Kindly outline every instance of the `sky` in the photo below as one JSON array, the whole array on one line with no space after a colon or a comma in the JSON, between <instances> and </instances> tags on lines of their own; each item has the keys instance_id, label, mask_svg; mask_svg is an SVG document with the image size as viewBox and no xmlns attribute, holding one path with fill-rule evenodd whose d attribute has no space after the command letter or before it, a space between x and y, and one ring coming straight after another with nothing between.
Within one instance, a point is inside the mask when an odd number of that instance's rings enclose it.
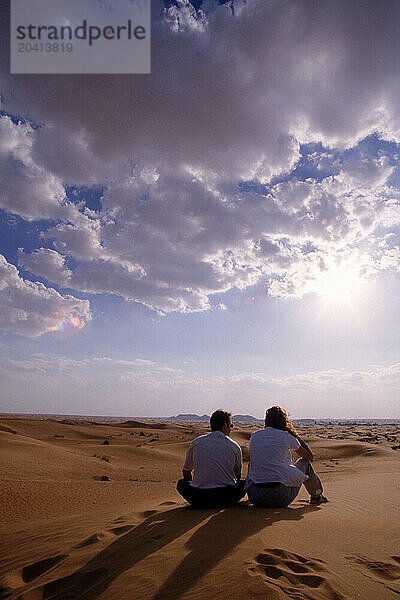
<instances>
[{"instance_id":1,"label":"sky","mask_svg":"<svg viewBox=\"0 0 400 600\"><path fill-rule=\"evenodd\" d=\"M8 3L2 3L0 66L0 412L124 416L167 416L182 413L209 414L217 408L262 417L268 405L282 404L293 418L400 418L400 5L397 1L299 0L152 0L151 75L10 75Z\"/></svg>"}]
</instances>

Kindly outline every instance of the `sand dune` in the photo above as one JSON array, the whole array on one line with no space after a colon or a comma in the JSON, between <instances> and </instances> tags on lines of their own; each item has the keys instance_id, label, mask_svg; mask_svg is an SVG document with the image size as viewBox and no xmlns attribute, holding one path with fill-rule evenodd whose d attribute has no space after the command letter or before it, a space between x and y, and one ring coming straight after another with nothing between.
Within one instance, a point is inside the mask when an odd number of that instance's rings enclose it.
<instances>
[{"instance_id":1,"label":"sand dune","mask_svg":"<svg viewBox=\"0 0 400 600\"><path fill-rule=\"evenodd\" d=\"M72 599L208 599L233 598L317 600L388 599L400 595L399 452L392 447L399 444L400 428L391 426L375 428L303 426L302 432L311 445L316 457L315 465L322 478L330 503L310 507L304 490L288 509L256 509L243 500L239 506L224 510L191 510L175 491L175 483L180 474L185 451L191 439L206 430L206 426L144 423L134 421L115 423L3 418L0 425L1 546L0 563L0 598L13 600ZM253 427L240 426L232 436L245 448Z\"/></svg>"}]
</instances>

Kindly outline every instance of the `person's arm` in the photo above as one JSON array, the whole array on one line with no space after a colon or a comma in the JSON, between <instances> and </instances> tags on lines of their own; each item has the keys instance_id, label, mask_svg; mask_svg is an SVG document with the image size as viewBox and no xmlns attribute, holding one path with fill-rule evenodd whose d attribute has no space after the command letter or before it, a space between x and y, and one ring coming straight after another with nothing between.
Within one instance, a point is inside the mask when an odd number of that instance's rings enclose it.
<instances>
[{"instance_id":1,"label":"person's arm","mask_svg":"<svg viewBox=\"0 0 400 600\"><path fill-rule=\"evenodd\" d=\"M183 471L182 471L184 479L190 481L192 480L192 472L194 467L193 454L193 447L191 443L187 451L185 459L185 462L183 466Z\"/></svg>"},{"instance_id":2,"label":"person's arm","mask_svg":"<svg viewBox=\"0 0 400 600\"><path fill-rule=\"evenodd\" d=\"M234 467L234 473L237 480L238 481L240 481L241 477L242 469L242 452L240 448L239 448L237 453L236 454L236 461Z\"/></svg>"},{"instance_id":3,"label":"person's arm","mask_svg":"<svg viewBox=\"0 0 400 600\"><path fill-rule=\"evenodd\" d=\"M295 451L299 456L308 460L311 462L313 461L313 454L311 450L304 440L302 440L299 436L296 438L300 444L300 448L299 448Z\"/></svg>"},{"instance_id":4,"label":"person's arm","mask_svg":"<svg viewBox=\"0 0 400 600\"><path fill-rule=\"evenodd\" d=\"M189 470L183 469L182 474L183 472L183 477L185 480L190 481L192 480L192 470Z\"/></svg>"}]
</instances>

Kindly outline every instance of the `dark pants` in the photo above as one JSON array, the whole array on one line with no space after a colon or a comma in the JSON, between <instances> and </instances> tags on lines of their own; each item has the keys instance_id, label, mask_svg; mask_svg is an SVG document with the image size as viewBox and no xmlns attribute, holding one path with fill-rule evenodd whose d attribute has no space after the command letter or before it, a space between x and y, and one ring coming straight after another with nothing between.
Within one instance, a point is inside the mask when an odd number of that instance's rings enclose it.
<instances>
[{"instance_id":1,"label":"dark pants","mask_svg":"<svg viewBox=\"0 0 400 600\"><path fill-rule=\"evenodd\" d=\"M177 490L182 497L194 508L221 508L231 506L238 503L243 498L246 493L244 489L245 480L240 480L235 486L231 486L203 489L190 486L190 481L184 479L180 479L177 484Z\"/></svg>"}]
</instances>

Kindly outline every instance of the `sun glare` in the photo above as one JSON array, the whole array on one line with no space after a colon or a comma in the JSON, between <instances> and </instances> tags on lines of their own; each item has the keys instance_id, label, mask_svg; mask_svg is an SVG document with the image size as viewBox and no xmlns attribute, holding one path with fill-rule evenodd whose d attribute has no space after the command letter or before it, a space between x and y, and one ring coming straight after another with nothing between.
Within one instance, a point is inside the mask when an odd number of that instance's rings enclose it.
<instances>
[{"instance_id":1,"label":"sun glare","mask_svg":"<svg viewBox=\"0 0 400 600\"><path fill-rule=\"evenodd\" d=\"M322 297L328 304L344 306L352 306L354 302L356 295L362 284L362 280L356 271L347 267L337 267L321 273L316 284L315 292Z\"/></svg>"}]
</instances>

